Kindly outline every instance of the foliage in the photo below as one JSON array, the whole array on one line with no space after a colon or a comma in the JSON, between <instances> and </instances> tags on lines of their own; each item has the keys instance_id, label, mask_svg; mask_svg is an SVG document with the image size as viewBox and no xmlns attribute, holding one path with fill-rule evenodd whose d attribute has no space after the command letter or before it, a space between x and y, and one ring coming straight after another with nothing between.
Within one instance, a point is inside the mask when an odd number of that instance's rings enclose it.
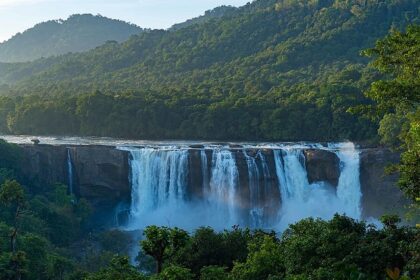
<instances>
[{"instance_id":1,"label":"foliage","mask_svg":"<svg viewBox=\"0 0 420 280\"><path fill-rule=\"evenodd\" d=\"M148 226L144 233L146 239L141 241L141 246L143 251L148 255L154 258L156 262L156 272L158 273L162 272L163 264L166 259L170 258L176 254L180 248L184 246L188 238L188 233L178 228L170 229L166 227Z\"/></svg>"},{"instance_id":2,"label":"foliage","mask_svg":"<svg viewBox=\"0 0 420 280\"><path fill-rule=\"evenodd\" d=\"M165 268L156 278L158 280L193 280L193 275L189 269L177 266L172 265Z\"/></svg>"},{"instance_id":3,"label":"foliage","mask_svg":"<svg viewBox=\"0 0 420 280\"><path fill-rule=\"evenodd\" d=\"M151 279L189 279L195 275L195 279L241 279L245 280L272 279L380 279L385 277L387 271L398 271L408 279L417 275L420 268L418 264L419 229L398 226L399 218L395 216L385 216L381 219L386 227L378 230L372 225L367 225L363 222L358 222L345 216L336 215L331 221L309 218L290 226L280 237L273 233L268 233L261 231L250 232L237 229L217 233L209 228L202 228L187 237L178 248L179 255L165 255L162 273L151 277ZM163 240L169 240L170 227L149 227L142 244L155 244L153 248L160 248ZM234 250L235 246L230 242L226 244L230 248L225 248L222 241L225 236L238 236L238 232L246 235L244 242L248 249L243 259L241 250ZM233 266L229 266L227 262L221 261L229 250L236 257ZM165 249L171 247L171 242L167 241ZM203 248L199 248L198 244L202 244Z\"/></svg>"},{"instance_id":4,"label":"foliage","mask_svg":"<svg viewBox=\"0 0 420 280\"><path fill-rule=\"evenodd\" d=\"M367 50L365 54L374 58L372 65L386 75L384 79L374 82L365 95L375 102L372 106L363 108L367 115L381 120L380 133L384 142L398 147L403 151L398 169L400 173L400 179L399 183L402 190L414 201L420 196L420 107L420 25L410 25L404 33L393 29L388 36L377 42L374 48Z\"/></svg>"},{"instance_id":5,"label":"foliage","mask_svg":"<svg viewBox=\"0 0 420 280\"><path fill-rule=\"evenodd\" d=\"M238 9L232 6L221 6L215 8L211 10L207 10L204 15L191 19L181 23L175 24L169 29L172 30L177 30L197 24L204 23L210 21L210 20L220 18L231 14Z\"/></svg>"},{"instance_id":6,"label":"foliage","mask_svg":"<svg viewBox=\"0 0 420 280\"><path fill-rule=\"evenodd\" d=\"M200 272L200 280L228 280L228 274L225 267L211 266L205 266L207 267L203 267Z\"/></svg>"},{"instance_id":7,"label":"foliage","mask_svg":"<svg viewBox=\"0 0 420 280\"><path fill-rule=\"evenodd\" d=\"M146 278L143 276L130 265L127 257L115 257L111 262L110 266L106 268L95 274L93 274L87 277L86 280L113 280L117 279L134 280L142 280ZM174 278L177 279L179 278Z\"/></svg>"}]
</instances>

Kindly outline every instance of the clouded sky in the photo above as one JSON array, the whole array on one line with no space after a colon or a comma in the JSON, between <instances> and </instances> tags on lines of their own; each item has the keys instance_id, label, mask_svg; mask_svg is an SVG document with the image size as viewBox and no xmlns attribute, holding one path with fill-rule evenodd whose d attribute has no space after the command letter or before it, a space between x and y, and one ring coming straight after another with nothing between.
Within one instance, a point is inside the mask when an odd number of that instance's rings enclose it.
<instances>
[{"instance_id":1,"label":"clouded sky","mask_svg":"<svg viewBox=\"0 0 420 280\"><path fill-rule=\"evenodd\" d=\"M12 35L25 30L40 22L53 19L66 19L70 14L81 13L85 13L100 14L112 18L124 20L138 25L145 28L166 28L171 26L171 25L202 14L207 10L222 5L230 5L239 6L252 1L248 0L0 0L0 42L10 38Z\"/></svg>"}]
</instances>

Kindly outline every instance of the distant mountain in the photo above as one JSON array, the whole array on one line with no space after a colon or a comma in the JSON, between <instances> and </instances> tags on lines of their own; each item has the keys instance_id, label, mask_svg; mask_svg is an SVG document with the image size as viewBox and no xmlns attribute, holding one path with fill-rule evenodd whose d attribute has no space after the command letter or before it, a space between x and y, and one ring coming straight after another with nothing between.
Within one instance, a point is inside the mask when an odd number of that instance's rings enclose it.
<instances>
[{"instance_id":1,"label":"distant mountain","mask_svg":"<svg viewBox=\"0 0 420 280\"><path fill-rule=\"evenodd\" d=\"M135 25L119 20L110 19L99 15L95 16L90 14L79 14L70 16L67 20L52 20L38 24L22 33L17 34L7 41L0 44L0 62L18 62L31 61L43 57L47 57L64 54L71 52L81 52L86 51L101 45L107 41L111 40L119 42L125 41L132 35L140 33L143 29Z\"/></svg>"},{"instance_id":2,"label":"distant mountain","mask_svg":"<svg viewBox=\"0 0 420 280\"><path fill-rule=\"evenodd\" d=\"M170 29L171 30L177 30L196 24L204 23L210 20L220 18L224 16L230 15L234 13L234 12L238 10L238 8L231 6L221 6L214 9L206 11L204 15L194 18L178 24L173 25Z\"/></svg>"}]
</instances>

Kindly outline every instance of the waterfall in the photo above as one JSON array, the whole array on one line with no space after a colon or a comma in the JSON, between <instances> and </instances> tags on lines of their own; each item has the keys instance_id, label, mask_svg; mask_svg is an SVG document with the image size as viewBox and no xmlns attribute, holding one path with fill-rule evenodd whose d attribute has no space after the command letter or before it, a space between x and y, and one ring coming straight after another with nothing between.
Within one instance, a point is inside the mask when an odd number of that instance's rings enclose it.
<instances>
[{"instance_id":1,"label":"waterfall","mask_svg":"<svg viewBox=\"0 0 420 280\"><path fill-rule=\"evenodd\" d=\"M338 185L337 190L337 195L343 205L344 211L349 216L356 218L361 218L361 200L362 196L360 182L360 154L356 149L354 143L346 143L341 145L336 153L343 165L341 169L341 174Z\"/></svg>"},{"instance_id":2,"label":"waterfall","mask_svg":"<svg viewBox=\"0 0 420 280\"><path fill-rule=\"evenodd\" d=\"M256 160L254 157L248 155L246 150L244 150L243 153L245 157L248 169L249 192L250 194L250 208L249 213L250 217L250 226L253 228L258 228L263 226L263 209L260 205L260 172L257 165Z\"/></svg>"},{"instance_id":3,"label":"waterfall","mask_svg":"<svg viewBox=\"0 0 420 280\"><path fill-rule=\"evenodd\" d=\"M177 209L182 203L186 194L188 163L188 155L187 150L170 150L150 148L145 148L141 149L130 149L131 157L130 163L131 169L132 199L130 212L131 218L131 224L138 225L142 224L143 220L147 222L143 225L149 224L148 221L152 224L155 217L156 211L160 213L160 219L154 221L156 224L163 224L167 221L171 220ZM165 208L167 211L160 211Z\"/></svg>"},{"instance_id":4,"label":"waterfall","mask_svg":"<svg viewBox=\"0 0 420 280\"><path fill-rule=\"evenodd\" d=\"M219 220L225 222L229 226L237 225L239 221L237 213L236 192L238 181L238 171L234 157L230 151L222 149L213 150L212 167L210 182L210 193L208 199L213 209L219 216Z\"/></svg>"},{"instance_id":5,"label":"waterfall","mask_svg":"<svg viewBox=\"0 0 420 280\"><path fill-rule=\"evenodd\" d=\"M68 190L70 195L73 195L74 193L74 186L73 167L71 155L71 151L70 148L67 148L67 162L68 180Z\"/></svg>"},{"instance_id":6,"label":"waterfall","mask_svg":"<svg viewBox=\"0 0 420 280\"><path fill-rule=\"evenodd\" d=\"M291 200L295 202L303 202L307 194L309 184L307 177L307 173L303 163L304 159L303 150L301 149L288 149L274 151L275 157L277 175L279 179L281 191L282 196L284 204L288 204Z\"/></svg>"},{"instance_id":7,"label":"waterfall","mask_svg":"<svg viewBox=\"0 0 420 280\"><path fill-rule=\"evenodd\" d=\"M203 193L204 195L208 195L209 191L209 177L208 160L206 152L206 150L204 149L200 151L201 168L202 178L202 183Z\"/></svg>"},{"instance_id":8,"label":"waterfall","mask_svg":"<svg viewBox=\"0 0 420 280\"><path fill-rule=\"evenodd\" d=\"M338 185L336 190L324 182L316 182L309 185L306 168L304 164L304 160L303 149L292 147L283 148L274 152L275 156L276 171L279 179L279 186L282 197L282 205L280 213L278 228L284 229L290 224L308 217L318 217L324 219L331 219L335 213L344 214L356 219L361 219L361 211L360 207L361 195L359 176L359 154L353 144L343 144L332 148L340 148L335 152L340 160L341 172Z\"/></svg>"},{"instance_id":9,"label":"waterfall","mask_svg":"<svg viewBox=\"0 0 420 280\"><path fill-rule=\"evenodd\" d=\"M132 187L129 225L129 229L141 229L148 225L176 226L192 230L200 226L210 226L220 230L236 225L268 229L283 230L290 224L307 217L317 217L329 220L336 213L345 214L358 220L361 216L361 189L359 179L359 153L353 144L347 143L327 146L299 144L300 145L284 144L267 147L252 146L231 148L221 145L206 146L197 152L192 152L190 146L147 146L142 148L120 147L130 153L130 180ZM340 176L336 187L324 182L309 183L304 152L308 149L322 149L336 154L340 162ZM189 190L197 190L197 197ZM198 166L191 166L190 162L195 162ZM200 168L198 174L192 168ZM271 149L272 153L261 152ZM191 184L203 184L200 186L191 186ZM67 160L71 162L70 153ZM270 166L273 161L275 166ZM197 179L197 174L201 179Z\"/></svg>"}]
</instances>

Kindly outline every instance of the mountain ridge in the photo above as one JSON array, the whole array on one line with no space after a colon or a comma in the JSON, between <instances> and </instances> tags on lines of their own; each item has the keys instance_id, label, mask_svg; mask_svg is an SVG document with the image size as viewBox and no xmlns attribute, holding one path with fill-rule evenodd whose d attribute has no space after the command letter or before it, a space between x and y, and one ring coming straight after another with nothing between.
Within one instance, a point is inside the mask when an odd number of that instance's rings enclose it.
<instances>
[{"instance_id":1,"label":"mountain ridge","mask_svg":"<svg viewBox=\"0 0 420 280\"><path fill-rule=\"evenodd\" d=\"M119 20L107 18L100 15L84 14L74 14L65 19L51 20L37 24L21 33L17 33L10 39L0 43L0 61L5 62L21 62L32 61L44 57L48 57L60 55L73 52L81 52L89 50L101 45L109 40L114 40L120 42L127 40L130 36L143 32L143 29L135 25Z\"/></svg>"}]
</instances>

